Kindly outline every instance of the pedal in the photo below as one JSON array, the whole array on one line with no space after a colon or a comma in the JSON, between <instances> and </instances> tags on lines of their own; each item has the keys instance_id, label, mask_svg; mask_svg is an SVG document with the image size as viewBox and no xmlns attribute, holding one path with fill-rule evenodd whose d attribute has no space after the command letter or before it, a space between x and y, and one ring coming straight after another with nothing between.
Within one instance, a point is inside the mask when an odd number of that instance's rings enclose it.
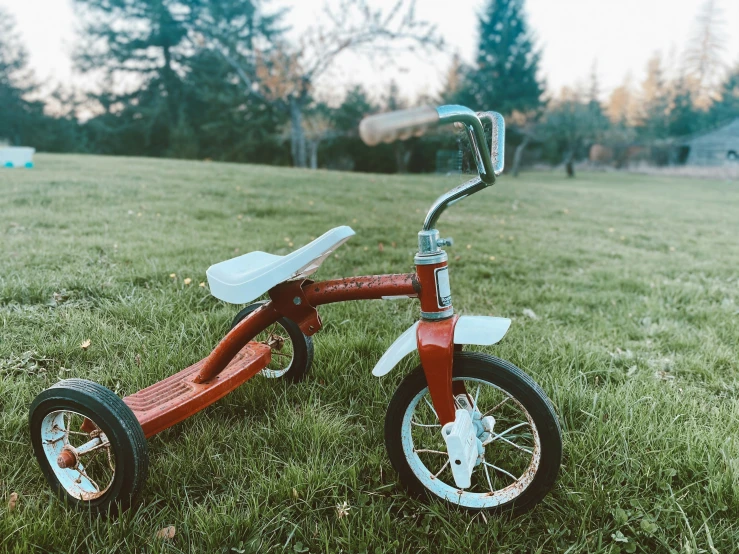
<instances>
[{"instance_id":1,"label":"pedal","mask_svg":"<svg viewBox=\"0 0 739 554\"><path fill-rule=\"evenodd\" d=\"M455 420L446 424L442 428L442 435L446 444L451 468L455 483L461 489L471 487L471 476L478 457L477 434L469 412L464 409L457 409L455 413Z\"/></svg>"}]
</instances>

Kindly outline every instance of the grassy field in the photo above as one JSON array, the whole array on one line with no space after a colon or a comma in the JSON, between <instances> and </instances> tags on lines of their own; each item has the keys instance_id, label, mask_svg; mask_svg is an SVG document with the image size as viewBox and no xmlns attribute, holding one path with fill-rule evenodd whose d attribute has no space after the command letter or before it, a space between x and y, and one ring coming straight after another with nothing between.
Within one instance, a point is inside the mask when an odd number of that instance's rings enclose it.
<instances>
[{"instance_id":1,"label":"grassy field","mask_svg":"<svg viewBox=\"0 0 739 554\"><path fill-rule=\"evenodd\" d=\"M315 336L316 358L309 379L296 386L258 377L205 411L150 440L150 475L139 505L115 521L69 511L53 498L31 453L26 412L35 395L61 378L88 377L124 396L204 357L226 330L237 308L215 300L201 284L208 265L256 249L284 255L335 225L350 224L358 234L326 262L316 277L410 271L417 233L429 204L457 180L431 176L384 176L209 163L96 157L39 155L36 169L0 171L0 552L52 551L75 552L445 552L737 552L739 545L739 183L614 174L581 174L574 180L543 173L501 178L496 186L450 209L440 220L440 232L457 240L449 251L454 302L457 312L511 316L514 325L502 343L485 350L510 360L533 376L551 397L562 423L565 453L560 477L553 492L532 512L518 518L483 518L410 499L398 486L382 445L385 408L398 382L417 359L379 381L369 371L390 343L419 316L416 302L368 302L322 307L325 330ZM155 539L156 531L170 524L177 528L173 540ZM349 504L349 516L339 517L337 504ZM7 507L12 492L20 495L14 511Z\"/></svg>"}]
</instances>

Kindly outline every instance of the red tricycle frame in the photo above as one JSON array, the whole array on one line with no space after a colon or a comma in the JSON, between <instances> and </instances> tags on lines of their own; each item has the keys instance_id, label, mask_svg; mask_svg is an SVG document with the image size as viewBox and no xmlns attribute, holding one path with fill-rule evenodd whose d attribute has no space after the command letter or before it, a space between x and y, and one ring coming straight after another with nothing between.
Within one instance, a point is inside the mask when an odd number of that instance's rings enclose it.
<instances>
[{"instance_id":1,"label":"red tricycle frame","mask_svg":"<svg viewBox=\"0 0 739 554\"><path fill-rule=\"evenodd\" d=\"M215 402L264 369L271 361L271 350L269 346L251 341L261 332L283 317L293 320L305 335L311 336L321 329L322 324L316 308L322 305L340 302L398 297L420 298L422 312L429 314L441 314L449 309L438 305L436 279L438 269L448 267L446 260L430 265L418 265L415 273L354 277L316 282L309 280L283 282L269 291L270 300L246 317L227 334L206 358L187 368L124 399L138 419L147 438L152 436L187 418ZM451 384L454 327L457 317L453 316L442 319L426 319L421 321L417 331L419 352L426 374L433 403L442 424L454 420L454 405Z\"/></svg>"}]
</instances>

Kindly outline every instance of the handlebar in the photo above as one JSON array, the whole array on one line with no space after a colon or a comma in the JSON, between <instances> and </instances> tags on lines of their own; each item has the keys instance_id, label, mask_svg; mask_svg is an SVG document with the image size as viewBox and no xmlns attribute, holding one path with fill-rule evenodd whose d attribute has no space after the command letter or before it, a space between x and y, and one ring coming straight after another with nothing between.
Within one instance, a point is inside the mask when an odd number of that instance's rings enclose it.
<instances>
[{"instance_id":1,"label":"handlebar","mask_svg":"<svg viewBox=\"0 0 739 554\"><path fill-rule=\"evenodd\" d=\"M419 136L432 126L453 123L462 125L466 132L471 145L480 178L488 186L494 184L496 175L500 174L503 169L504 122L502 116L494 112L484 112L476 113L470 109L459 105L445 105L435 108L428 106L397 111L365 117L359 125L359 134L365 144L372 146L385 142L408 139L413 136ZM487 144L481 119L489 120L493 128L492 149L495 158L491 158L491 150Z\"/></svg>"},{"instance_id":2,"label":"handlebar","mask_svg":"<svg viewBox=\"0 0 739 554\"><path fill-rule=\"evenodd\" d=\"M359 133L362 140L369 146L374 146L382 142L388 143L397 140L404 140L414 136L420 136L430 126L439 123L439 115L436 109L429 106L395 111L366 117L360 122Z\"/></svg>"},{"instance_id":3,"label":"handlebar","mask_svg":"<svg viewBox=\"0 0 739 554\"><path fill-rule=\"evenodd\" d=\"M465 129L474 155L479 175L471 180L456 187L439 197L434 203L426 216L421 234L433 230L442 212L449 206L495 183L496 176L502 173L504 166L504 158L505 126L503 117L497 112L482 112L476 113L470 109L459 105L445 105L435 108L426 106L370 116L363 119L359 127L360 138L370 147L380 143L406 139L423 134L426 129L436 125L453 123ZM492 127L492 134L490 148L485 138L482 120L489 121ZM419 252L423 249L419 238Z\"/></svg>"}]
</instances>

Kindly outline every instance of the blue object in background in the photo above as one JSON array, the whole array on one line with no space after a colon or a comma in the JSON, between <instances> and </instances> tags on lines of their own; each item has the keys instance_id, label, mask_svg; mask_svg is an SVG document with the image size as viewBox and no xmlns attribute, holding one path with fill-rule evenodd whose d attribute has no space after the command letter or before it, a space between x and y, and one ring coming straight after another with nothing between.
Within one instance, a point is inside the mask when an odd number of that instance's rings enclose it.
<instances>
[{"instance_id":1,"label":"blue object in background","mask_svg":"<svg viewBox=\"0 0 739 554\"><path fill-rule=\"evenodd\" d=\"M13 146L0 146L0 163L3 167L10 168L33 168L33 156L35 152L35 149L31 147Z\"/></svg>"}]
</instances>

